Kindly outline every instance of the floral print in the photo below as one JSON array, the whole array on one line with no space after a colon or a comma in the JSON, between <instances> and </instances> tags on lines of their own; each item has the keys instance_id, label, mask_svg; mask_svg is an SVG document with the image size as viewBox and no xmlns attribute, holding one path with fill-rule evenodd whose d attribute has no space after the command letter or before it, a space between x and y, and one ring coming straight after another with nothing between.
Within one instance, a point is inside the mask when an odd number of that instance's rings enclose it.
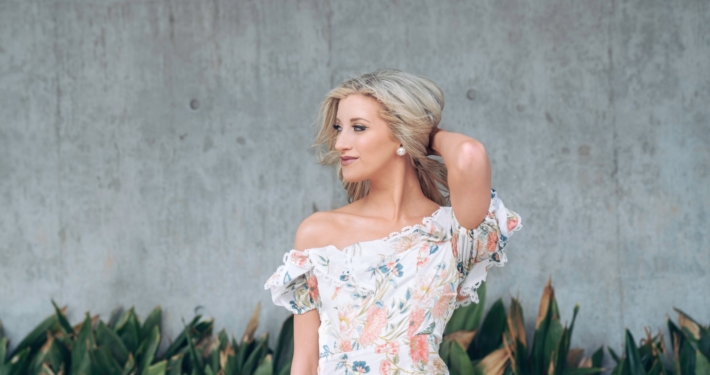
<instances>
[{"instance_id":1,"label":"floral print","mask_svg":"<svg viewBox=\"0 0 710 375\"><path fill-rule=\"evenodd\" d=\"M448 370L437 353L444 329L455 308L478 300L477 290L491 266L503 266L507 259L503 249L512 233L522 228L520 215L506 208L492 188L489 213L477 228L468 229L459 225L451 207L441 207L421 224L406 228L380 240L358 242L340 250L333 245L301 251L292 250L285 254L284 263L267 281L265 288L270 289L274 303L298 315L316 308L320 316L319 339L320 356L319 374L448 374Z\"/></svg>"}]
</instances>

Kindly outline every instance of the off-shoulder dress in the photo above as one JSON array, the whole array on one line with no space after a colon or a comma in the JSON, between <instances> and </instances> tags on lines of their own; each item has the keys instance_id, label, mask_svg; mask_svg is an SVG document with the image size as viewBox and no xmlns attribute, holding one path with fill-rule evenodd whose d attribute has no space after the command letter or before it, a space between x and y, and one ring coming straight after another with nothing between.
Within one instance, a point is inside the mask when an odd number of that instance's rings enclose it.
<instances>
[{"instance_id":1,"label":"off-shoulder dress","mask_svg":"<svg viewBox=\"0 0 710 375\"><path fill-rule=\"evenodd\" d=\"M486 278L488 269L494 266L501 267L508 260L503 250L512 233L522 228L521 216L506 208L492 188L489 211L483 222L476 228L468 229L459 225L451 207L441 207L419 224L405 228L382 239L359 242L340 250L333 245L303 250L291 250L284 255L283 263L267 281L264 287L271 291L273 302L298 315L317 308L321 323L319 330L319 374L449 374L446 366L437 354L446 323L457 307L478 301L477 289Z\"/></svg>"}]
</instances>

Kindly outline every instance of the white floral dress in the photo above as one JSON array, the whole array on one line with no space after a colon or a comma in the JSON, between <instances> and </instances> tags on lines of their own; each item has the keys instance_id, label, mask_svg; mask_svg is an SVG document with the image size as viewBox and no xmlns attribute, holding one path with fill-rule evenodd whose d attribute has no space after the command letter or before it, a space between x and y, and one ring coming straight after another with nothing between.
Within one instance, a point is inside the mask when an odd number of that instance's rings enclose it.
<instances>
[{"instance_id":1,"label":"white floral dress","mask_svg":"<svg viewBox=\"0 0 710 375\"><path fill-rule=\"evenodd\" d=\"M341 250L332 245L300 251L292 250L284 255L283 264L266 282L265 288L270 289L274 303L300 315L315 308L320 315L319 340L319 374L448 374L448 370L438 354L439 345L447 322L456 308L478 300L477 289L486 278L487 270L493 266L503 266L507 259L503 249L512 233L522 228L520 215L506 208L493 189L488 216L477 228L469 230L459 225L450 207L441 207L420 224L405 228L382 239L355 243Z\"/></svg>"}]
</instances>

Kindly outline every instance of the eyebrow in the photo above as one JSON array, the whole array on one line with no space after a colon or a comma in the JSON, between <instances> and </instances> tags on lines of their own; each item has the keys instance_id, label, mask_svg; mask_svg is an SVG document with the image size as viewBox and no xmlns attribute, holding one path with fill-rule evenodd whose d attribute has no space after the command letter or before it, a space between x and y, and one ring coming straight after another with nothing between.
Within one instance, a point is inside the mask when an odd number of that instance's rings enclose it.
<instances>
[{"instance_id":1,"label":"eyebrow","mask_svg":"<svg viewBox=\"0 0 710 375\"><path fill-rule=\"evenodd\" d=\"M361 120L369 123L369 121L363 118L362 118L356 117L358 118L352 118L351 117L350 122L353 122ZM336 120L336 121L340 121L337 117Z\"/></svg>"}]
</instances>

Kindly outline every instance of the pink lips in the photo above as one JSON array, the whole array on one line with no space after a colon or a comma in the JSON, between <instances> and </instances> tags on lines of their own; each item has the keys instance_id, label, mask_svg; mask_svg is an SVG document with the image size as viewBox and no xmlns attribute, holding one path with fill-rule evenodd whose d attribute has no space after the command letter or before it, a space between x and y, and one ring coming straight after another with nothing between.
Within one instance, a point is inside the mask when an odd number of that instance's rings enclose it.
<instances>
[{"instance_id":1,"label":"pink lips","mask_svg":"<svg viewBox=\"0 0 710 375\"><path fill-rule=\"evenodd\" d=\"M346 166L358 159L355 157L341 157L341 166Z\"/></svg>"}]
</instances>

